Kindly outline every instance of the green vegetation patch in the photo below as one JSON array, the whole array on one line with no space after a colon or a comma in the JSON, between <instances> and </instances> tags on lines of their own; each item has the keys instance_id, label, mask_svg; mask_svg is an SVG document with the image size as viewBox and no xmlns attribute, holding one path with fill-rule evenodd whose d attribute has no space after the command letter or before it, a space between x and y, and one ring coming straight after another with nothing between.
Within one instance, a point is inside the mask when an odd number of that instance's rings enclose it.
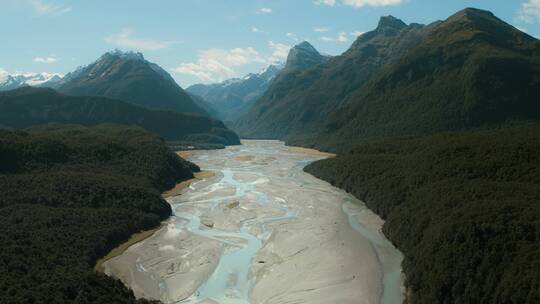
<instances>
[{"instance_id":1,"label":"green vegetation patch","mask_svg":"<svg viewBox=\"0 0 540 304\"><path fill-rule=\"evenodd\" d=\"M0 242L0 285L1 303L144 303L148 301L136 301L132 292L118 281L93 271L96 262L114 248L128 240L134 233L155 228L172 213L170 207L161 197L161 192L172 187L178 182L192 178L198 167L173 153L162 139L139 128L105 125L89 128L78 126L51 125L20 131L0 131Z\"/></svg>"},{"instance_id":2,"label":"green vegetation patch","mask_svg":"<svg viewBox=\"0 0 540 304\"><path fill-rule=\"evenodd\" d=\"M419 139L385 140L363 144L338 157L317 162L306 167L306 171L352 193L385 219L384 233L405 255L403 266L409 291L409 303L537 303L540 296L540 187L540 127L526 127L464 133L443 134Z\"/></svg>"}]
</instances>

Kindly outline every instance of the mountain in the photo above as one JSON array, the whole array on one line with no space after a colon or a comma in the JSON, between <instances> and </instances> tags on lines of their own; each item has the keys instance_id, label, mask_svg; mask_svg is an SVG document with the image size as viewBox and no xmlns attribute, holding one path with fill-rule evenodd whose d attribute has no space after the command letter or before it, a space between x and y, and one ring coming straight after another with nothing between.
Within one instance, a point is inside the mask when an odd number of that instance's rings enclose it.
<instances>
[{"instance_id":1,"label":"mountain","mask_svg":"<svg viewBox=\"0 0 540 304\"><path fill-rule=\"evenodd\" d=\"M210 103L200 96L189 92L185 90L195 103L210 115L210 117L217 118L219 117L219 113L217 109Z\"/></svg>"},{"instance_id":2,"label":"mountain","mask_svg":"<svg viewBox=\"0 0 540 304\"><path fill-rule=\"evenodd\" d=\"M0 81L0 91L6 91L16 89L24 86L45 87L51 87L53 88L58 86L62 80L62 75L53 73L30 73L26 74L18 74L8 75L4 80Z\"/></svg>"},{"instance_id":3,"label":"mountain","mask_svg":"<svg viewBox=\"0 0 540 304\"><path fill-rule=\"evenodd\" d=\"M207 115L175 81L168 73L156 64L147 61L141 53L123 52L117 50L103 55L95 62L66 75L58 90L66 95L83 96L99 96L122 100L136 105L154 109L169 110L181 112L197 113Z\"/></svg>"},{"instance_id":4,"label":"mountain","mask_svg":"<svg viewBox=\"0 0 540 304\"><path fill-rule=\"evenodd\" d=\"M203 115L160 110L151 110L118 100L102 97L67 96L47 88L38 88L24 87L16 90L0 93L0 125L12 128L26 128L31 126L51 123L76 124L91 126L103 123L113 123L125 125L135 125L157 134L169 141L182 141L217 144L222 145L232 145L240 143L237 135L226 128L222 122Z\"/></svg>"},{"instance_id":5,"label":"mountain","mask_svg":"<svg viewBox=\"0 0 540 304\"><path fill-rule=\"evenodd\" d=\"M344 99L346 106L332 114L327 120L324 130L315 141L327 146L337 146L357 140L376 137L422 135L445 131L464 130L504 125L524 121L540 121L540 77L540 41L520 31L499 19L489 12L475 9L466 9L437 24L430 30L419 45L411 49L398 61L385 67L360 90L355 91Z\"/></svg>"},{"instance_id":6,"label":"mountain","mask_svg":"<svg viewBox=\"0 0 540 304\"><path fill-rule=\"evenodd\" d=\"M354 44L344 54L321 61L305 60L299 59L303 57L321 59L321 55L313 55L313 48L308 46L304 43L298 48L293 48L288 57L286 70L276 80L262 98L258 100L249 113L240 118L234 127L242 136L254 138L278 138L282 139L299 138L313 138L329 115L342 105L343 98L355 90L361 90L371 76L383 66L399 59L408 49L420 43L423 37L430 27L414 24L408 26L398 19L389 16L381 18L378 27L373 31L360 36ZM304 64L311 61L311 65Z\"/></svg>"},{"instance_id":7,"label":"mountain","mask_svg":"<svg viewBox=\"0 0 540 304\"><path fill-rule=\"evenodd\" d=\"M303 70L319 64L325 62L330 57L321 55L309 42L305 41L293 47L289 52L285 66L285 70Z\"/></svg>"},{"instance_id":8,"label":"mountain","mask_svg":"<svg viewBox=\"0 0 540 304\"><path fill-rule=\"evenodd\" d=\"M277 76L283 68L283 65L278 64L276 65L271 65L259 73L253 73L239 79L231 79L220 83L207 85L203 84L197 84L189 87L185 90L192 94L199 96L209 104L213 108L217 111L217 117L227 121L233 121L250 109L253 105L266 91L272 82Z\"/></svg>"},{"instance_id":9,"label":"mountain","mask_svg":"<svg viewBox=\"0 0 540 304\"><path fill-rule=\"evenodd\" d=\"M530 282L539 282L540 256L540 163L540 125L487 130L456 132L404 139L380 139L357 146L335 157L310 164L304 170L353 194L384 219L383 233L404 253L403 266L407 299L404 303L424 304L443 303L538 303L540 292L538 285Z\"/></svg>"},{"instance_id":10,"label":"mountain","mask_svg":"<svg viewBox=\"0 0 540 304\"><path fill-rule=\"evenodd\" d=\"M273 85L236 127L242 136L285 139L290 143L334 149L348 146L352 142L383 136L400 136L429 134L442 131L459 130L505 124L511 121L540 120L540 105L537 101L540 94L540 45L539 41L497 18L490 12L474 9L466 9L443 21L424 26L417 24L408 25L393 17L382 17L377 29L359 37L345 53L295 75L287 81L275 81Z\"/></svg>"}]
</instances>

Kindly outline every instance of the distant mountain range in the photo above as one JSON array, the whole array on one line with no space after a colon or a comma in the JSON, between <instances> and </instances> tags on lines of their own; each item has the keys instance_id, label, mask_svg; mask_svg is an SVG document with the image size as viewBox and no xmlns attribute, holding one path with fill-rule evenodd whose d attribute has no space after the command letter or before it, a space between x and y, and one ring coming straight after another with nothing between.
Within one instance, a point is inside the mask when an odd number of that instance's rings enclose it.
<instances>
[{"instance_id":1,"label":"distant mountain range","mask_svg":"<svg viewBox=\"0 0 540 304\"><path fill-rule=\"evenodd\" d=\"M212 113L212 109L217 117L226 121L233 121L249 110L252 106L266 91L272 82L277 76L283 68L283 64L276 64L269 66L259 73L255 73L249 74L242 78L231 79L217 84L197 84L189 87L185 90L192 94L199 96L205 101L211 109L206 110Z\"/></svg>"},{"instance_id":2,"label":"distant mountain range","mask_svg":"<svg viewBox=\"0 0 540 304\"><path fill-rule=\"evenodd\" d=\"M97 125L103 123L111 123L138 126L157 134L169 141L183 141L201 143L207 143L223 145L232 145L240 143L237 135L226 128L222 122L204 115L196 114L180 113L172 111L152 110L121 101L104 97L69 96L61 94L49 88L40 88L24 87L16 90L0 93L0 125L11 128L27 128L32 126L52 123L77 124L88 126Z\"/></svg>"},{"instance_id":3,"label":"distant mountain range","mask_svg":"<svg viewBox=\"0 0 540 304\"><path fill-rule=\"evenodd\" d=\"M156 64L146 61L141 53L116 51L106 53L93 63L66 75L57 90L67 95L86 96L99 96L122 100L137 105L149 108L202 114L207 115L206 111L201 108L174 80L167 72Z\"/></svg>"},{"instance_id":4,"label":"distant mountain range","mask_svg":"<svg viewBox=\"0 0 540 304\"><path fill-rule=\"evenodd\" d=\"M0 81L0 91L13 90L24 86L45 87L57 87L61 83L62 79L62 75L58 74L50 73L29 73L27 74L17 74L9 75L4 79Z\"/></svg>"},{"instance_id":5,"label":"distant mountain range","mask_svg":"<svg viewBox=\"0 0 540 304\"><path fill-rule=\"evenodd\" d=\"M540 105L537 98L540 94L540 42L497 18L489 12L475 9L466 9L443 21L428 25L412 24L408 25L394 17L382 17L376 30L361 35L346 53L292 73L282 72L249 112L239 119L234 128L243 136L254 138L280 138L291 143L335 149L354 142L375 137L431 134L437 132L499 125L517 121L540 120ZM292 50L290 58L301 57Z\"/></svg>"},{"instance_id":6,"label":"distant mountain range","mask_svg":"<svg viewBox=\"0 0 540 304\"><path fill-rule=\"evenodd\" d=\"M305 88L306 80L300 81L296 81L303 77L312 78L319 77L316 73L309 75L305 72L314 70L332 61L331 57L321 55L309 42L304 42L290 49L285 66L262 97L253 105L249 112L240 117L233 125L236 129L240 130L245 137L270 138L280 138L281 134L273 131L284 129L288 129L295 121L288 120L289 114L294 113L296 107L301 105L295 102L302 102L296 99L302 95ZM298 92L290 92L293 88L298 89ZM315 107L312 111L319 111ZM268 109L268 116L264 116ZM271 118L272 114L276 116Z\"/></svg>"}]
</instances>

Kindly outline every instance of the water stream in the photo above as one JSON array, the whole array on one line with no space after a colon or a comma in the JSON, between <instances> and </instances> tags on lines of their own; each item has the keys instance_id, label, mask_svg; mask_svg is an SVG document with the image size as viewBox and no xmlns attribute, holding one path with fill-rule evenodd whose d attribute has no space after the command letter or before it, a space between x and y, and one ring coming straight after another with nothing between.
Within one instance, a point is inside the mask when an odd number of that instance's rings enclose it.
<instances>
[{"instance_id":1,"label":"water stream","mask_svg":"<svg viewBox=\"0 0 540 304\"><path fill-rule=\"evenodd\" d=\"M215 176L192 184L182 195L169 200L174 213L168 226L150 239L130 249L123 255L109 263L110 272L132 287L137 296L159 299L166 303L193 304L197 303L244 304L273 303L364 303L401 304L403 299L401 267L402 256L380 231L383 221L352 196L303 172L303 166L322 157L291 152L283 143L275 141L249 141L246 145L215 151L196 151L190 159L203 169L215 172Z\"/></svg>"}]
</instances>

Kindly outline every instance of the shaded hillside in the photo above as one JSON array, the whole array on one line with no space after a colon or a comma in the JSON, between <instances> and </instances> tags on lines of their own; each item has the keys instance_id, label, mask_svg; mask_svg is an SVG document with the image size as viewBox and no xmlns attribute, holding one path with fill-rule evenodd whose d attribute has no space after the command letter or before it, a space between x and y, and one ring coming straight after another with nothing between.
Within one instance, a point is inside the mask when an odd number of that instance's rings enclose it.
<instances>
[{"instance_id":1,"label":"shaded hillside","mask_svg":"<svg viewBox=\"0 0 540 304\"><path fill-rule=\"evenodd\" d=\"M189 93L195 94L201 97L217 111L217 117L226 121L234 121L239 117L251 109L253 105L265 92L283 68L281 65L271 65L263 71L257 74L250 74L240 79L230 79L221 83L205 85L206 84L198 84L191 86L186 89Z\"/></svg>"},{"instance_id":2,"label":"shaded hillside","mask_svg":"<svg viewBox=\"0 0 540 304\"><path fill-rule=\"evenodd\" d=\"M540 126L533 127L451 134L443 134L431 137L406 140L383 140L359 146L335 158L316 162L306 167L306 171L352 193L385 219L384 234L406 255L403 264L408 290L408 303L420 304L445 303L538 303L540 296L540 200Z\"/></svg>"},{"instance_id":3,"label":"shaded hillside","mask_svg":"<svg viewBox=\"0 0 540 304\"><path fill-rule=\"evenodd\" d=\"M394 17L383 17L376 30L360 36L346 53L288 78L278 79L237 127L241 135L249 137L276 138L285 139L288 143L334 150L348 146L353 142L384 136L422 135L445 131L498 126L509 123L540 119L540 78L540 42L500 20L487 11L467 8L444 21L425 26L415 24L407 25Z\"/></svg>"},{"instance_id":4,"label":"shaded hillside","mask_svg":"<svg viewBox=\"0 0 540 304\"><path fill-rule=\"evenodd\" d=\"M60 94L51 89L40 89L27 87L12 91L0 93L0 125L16 128L24 128L36 125L50 123L57 123L78 124L90 126L102 123L114 123L128 125L137 125L151 132L158 134L167 140L176 141L191 140L224 145L239 144L238 136L224 126L222 122L202 115L181 113L169 111L151 110L116 100L100 97L90 97L68 96Z\"/></svg>"},{"instance_id":5,"label":"shaded hillside","mask_svg":"<svg viewBox=\"0 0 540 304\"><path fill-rule=\"evenodd\" d=\"M333 57L320 64L304 66L289 73L283 73L274 82L268 91L253 107L251 111L240 119L235 129L242 136L260 138L273 138L288 139L292 137L304 138L312 138L331 113L341 106L345 97L357 90L361 90L368 80L384 65L396 61L412 47L420 43L427 30L424 26L414 24L409 26L405 25L402 21L392 17L382 17L376 30L367 33L359 37L349 50L340 56ZM310 57L304 53L298 53L292 50L287 65L298 66L293 63L303 56Z\"/></svg>"},{"instance_id":6,"label":"shaded hillside","mask_svg":"<svg viewBox=\"0 0 540 304\"><path fill-rule=\"evenodd\" d=\"M0 284L2 303L145 303L149 301L136 301L131 291L118 281L93 271L95 262L113 248L128 239L133 233L158 226L171 212L170 206L161 197L161 192L179 182L193 177L193 171L199 171L198 167L183 160L169 150L163 141L156 136L137 128L104 125L92 128L77 126L59 126L33 129L26 131L0 131L0 190L3 194L0 199Z\"/></svg>"},{"instance_id":7,"label":"shaded hillside","mask_svg":"<svg viewBox=\"0 0 540 304\"><path fill-rule=\"evenodd\" d=\"M217 109L209 102L202 97L196 94L189 92L188 93L189 95L196 104L207 112L210 117L218 119L219 117L219 113Z\"/></svg>"},{"instance_id":8,"label":"shaded hillside","mask_svg":"<svg viewBox=\"0 0 540 304\"><path fill-rule=\"evenodd\" d=\"M208 114L197 105L181 87L177 85L173 78L164 70L154 63L148 62L141 53L113 51L103 55L95 62L66 75L57 90L68 95L85 96L99 96L122 100L137 105L149 108L181 112L198 113L204 115Z\"/></svg>"},{"instance_id":9,"label":"shaded hillside","mask_svg":"<svg viewBox=\"0 0 540 304\"><path fill-rule=\"evenodd\" d=\"M460 12L434 27L419 46L411 50L395 64L388 66L361 91L356 92L344 100L347 106L333 114L327 121L325 132L317 140L322 146L331 147L359 139L382 136L418 135L450 130L459 130L500 125L515 121L540 120L540 42L505 23L486 11L468 9Z\"/></svg>"}]
</instances>

